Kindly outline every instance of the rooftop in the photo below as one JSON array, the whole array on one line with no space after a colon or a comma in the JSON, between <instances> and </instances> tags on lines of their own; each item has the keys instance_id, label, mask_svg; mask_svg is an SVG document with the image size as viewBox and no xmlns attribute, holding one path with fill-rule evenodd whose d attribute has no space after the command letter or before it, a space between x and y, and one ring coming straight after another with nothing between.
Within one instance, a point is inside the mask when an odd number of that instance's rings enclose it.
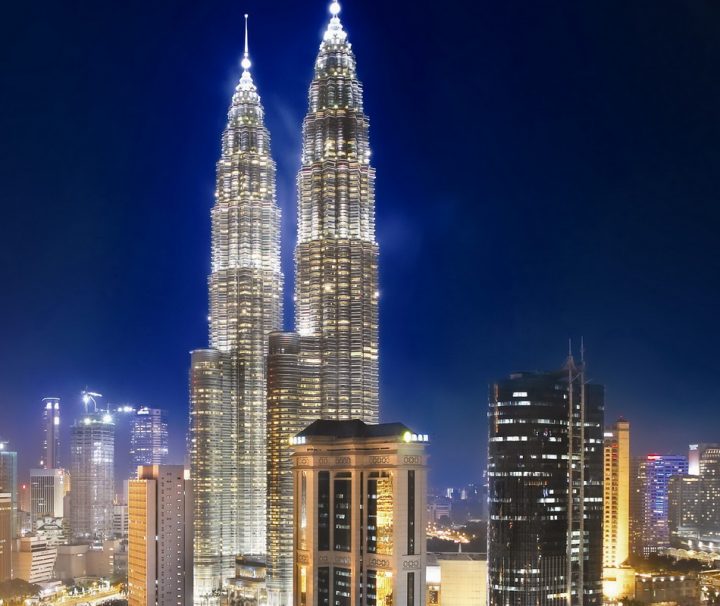
<instances>
[{"instance_id":1,"label":"rooftop","mask_svg":"<svg viewBox=\"0 0 720 606\"><path fill-rule=\"evenodd\" d=\"M318 420L309 425L306 429L299 433L297 437L313 438L311 437L343 438L403 438L411 430L401 423L391 423L375 425L367 424L359 420L345 420L341 421L331 420Z\"/></svg>"}]
</instances>

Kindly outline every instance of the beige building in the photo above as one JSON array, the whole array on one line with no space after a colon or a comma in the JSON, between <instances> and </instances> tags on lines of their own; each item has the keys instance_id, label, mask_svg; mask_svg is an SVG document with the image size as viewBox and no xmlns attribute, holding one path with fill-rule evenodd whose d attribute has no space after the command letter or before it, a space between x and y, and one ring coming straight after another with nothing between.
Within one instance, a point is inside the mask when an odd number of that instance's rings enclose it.
<instances>
[{"instance_id":1,"label":"beige building","mask_svg":"<svg viewBox=\"0 0 720 606\"><path fill-rule=\"evenodd\" d=\"M426 606L485 606L487 601L487 559L485 554L471 553L432 553L427 555L427 591Z\"/></svg>"},{"instance_id":2,"label":"beige building","mask_svg":"<svg viewBox=\"0 0 720 606\"><path fill-rule=\"evenodd\" d=\"M128 601L130 606L188 606L193 603L192 580L192 497L191 482L186 478L183 466L154 466L138 467L138 479L129 483L129 544L128 567Z\"/></svg>"},{"instance_id":3,"label":"beige building","mask_svg":"<svg viewBox=\"0 0 720 606\"><path fill-rule=\"evenodd\" d=\"M12 497L11 493L0 493L0 582L10 580L12 575L12 520L13 516Z\"/></svg>"},{"instance_id":4,"label":"beige building","mask_svg":"<svg viewBox=\"0 0 720 606\"><path fill-rule=\"evenodd\" d=\"M611 427L606 429L604 436L604 495L603 546L604 590L606 594L613 593L610 580L616 577L615 570L623 564L629 556L630 536L630 423L621 418Z\"/></svg>"},{"instance_id":5,"label":"beige building","mask_svg":"<svg viewBox=\"0 0 720 606\"><path fill-rule=\"evenodd\" d=\"M39 521L47 517L54 518L64 518L64 498L66 493L65 482L65 472L61 469L32 469L30 473L31 501L31 510L33 527L36 527Z\"/></svg>"},{"instance_id":6,"label":"beige building","mask_svg":"<svg viewBox=\"0 0 720 606\"><path fill-rule=\"evenodd\" d=\"M425 605L427 456L424 450L429 437L413 433L401 424L368 425L359 420L345 421L320 420L313 423L294 438L295 549L294 564L294 606L308 606L329 603L335 606L399 604L403 606L421 606Z\"/></svg>"},{"instance_id":7,"label":"beige building","mask_svg":"<svg viewBox=\"0 0 720 606\"><path fill-rule=\"evenodd\" d=\"M46 539L38 536L28 536L18 540L19 546L15 571L16 577L33 584L51 581L54 577L54 569L57 556L57 547L49 545Z\"/></svg>"}]
</instances>

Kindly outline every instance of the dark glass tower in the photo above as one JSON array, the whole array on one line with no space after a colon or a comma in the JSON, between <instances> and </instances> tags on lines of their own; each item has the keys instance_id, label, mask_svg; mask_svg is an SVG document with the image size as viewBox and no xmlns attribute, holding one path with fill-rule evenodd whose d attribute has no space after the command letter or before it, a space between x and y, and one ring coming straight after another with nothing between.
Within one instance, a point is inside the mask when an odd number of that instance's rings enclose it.
<instances>
[{"instance_id":1,"label":"dark glass tower","mask_svg":"<svg viewBox=\"0 0 720 606\"><path fill-rule=\"evenodd\" d=\"M587 383L583 395L584 372L575 366L571 358L566 369L549 373L517 373L492 385L489 400L489 454L488 458L489 502L488 542L489 606L541 605L564 606L580 605L595 606L602 602L602 538L604 387ZM573 462L572 470L567 464L571 458Z\"/></svg>"}]
</instances>

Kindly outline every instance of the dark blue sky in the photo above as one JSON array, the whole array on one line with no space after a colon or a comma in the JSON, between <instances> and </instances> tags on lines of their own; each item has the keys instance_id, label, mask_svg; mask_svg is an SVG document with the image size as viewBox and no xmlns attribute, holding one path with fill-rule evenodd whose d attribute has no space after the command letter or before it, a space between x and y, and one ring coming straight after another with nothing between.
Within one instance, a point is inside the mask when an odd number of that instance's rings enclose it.
<instances>
[{"instance_id":1,"label":"dark blue sky","mask_svg":"<svg viewBox=\"0 0 720 606\"><path fill-rule=\"evenodd\" d=\"M381 264L382 419L400 420L432 436L433 482L440 485L478 479L485 460L487 383L516 369L552 369L563 362L568 336L585 336L593 379L606 383L608 418L624 414L633 424L635 450L683 451L688 441L720 439L719 279L720 169L720 4L706 0L684 3L655 1L459 2L344 0L343 19L357 54L372 126ZM220 138L242 51L242 13L251 12L251 50L279 168L278 191L283 213L287 327L292 327L292 253L294 245L295 174L299 164L300 130L314 58L326 20L327 0L99 2L41 2L5 6L0 43L0 434L21 443L22 465L29 468L39 454L41 396L62 395L67 421L80 409L79 392L86 384L118 401L145 403L172 410L173 457L181 461L186 420L188 351L206 345L206 276L209 270L209 217Z\"/></svg>"}]
</instances>

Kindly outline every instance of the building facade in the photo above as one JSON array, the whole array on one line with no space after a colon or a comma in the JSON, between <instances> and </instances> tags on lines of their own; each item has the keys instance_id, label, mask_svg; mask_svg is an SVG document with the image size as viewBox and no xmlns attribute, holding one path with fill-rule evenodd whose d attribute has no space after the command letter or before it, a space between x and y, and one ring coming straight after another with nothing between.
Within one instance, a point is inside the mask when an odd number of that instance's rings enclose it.
<instances>
[{"instance_id":1,"label":"building facade","mask_svg":"<svg viewBox=\"0 0 720 606\"><path fill-rule=\"evenodd\" d=\"M186 478L183 466L165 466L156 465L139 467L136 480L131 480L129 486L129 542L128 565L128 606L189 606L193 603L192 576L192 519L192 482Z\"/></svg>"},{"instance_id":2,"label":"building facade","mask_svg":"<svg viewBox=\"0 0 720 606\"><path fill-rule=\"evenodd\" d=\"M364 112L362 86L357 76L355 57L339 17L340 5L334 1L331 7L332 16L321 43L309 92L309 109L304 121L302 163L298 179L298 241L295 254L296 270L296 328L301 336L313 336L319 339L321 404L321 417L328 419L358 419L377 424L379 417L378 374L378 306L379 302L378 263L379 251L375 236L375 171L371 165L369 141L369 121Z\"/></svg>"},{"instance_id":3,"label":"building facade","mask_svg":"<svg viewBox=\"0 0 720 606\"><path fill-rule=\"evenodd\" d=\"M34 584L50 581L54 578L54 569L57 556L57 547L49 544L45 538L38 536L28 536L19 539L19 547L17 555L16 577L24 580L29 583Z\"/></svg>"},{"instance_id":4,"label":"building facade","mask_svg":"<svg viewBox=\"0 0 720 606\"><path fill-rule=\"evenodd\" d=\"M323 421L314 422L294 439L295 554L294 559L294 606L307 606L319 604L375 606L390 604L421 606L425 604L427 459L425 449L428 436L416 435L401 424L369 425L359 421Z\"/></svg>"},{"instance_id":5,"label":"building facade","mask_svg":"<svg viewBox=\"0 0 720 606\"><path fill-rule=\"evenodd\" d=\"M200 350L192 352L192 368L190 374L190 462L194 493L194 592L198 603L219 591L225 580L234 576L235 558L238 542L237 531L238 484L237 480L238 418L236 401L237 369L228 354L215 350Z\"/></svg>"},{"instance_id":6,"label":"building facade","mask_svg":"<svg viewBox=\"0 0 720 606\"><path fill-rule=\"evenodd\" d=\"M613 568L622 565L629 557L630 505L630 424L622 418L604 431L604 487L603 568Z\"/></svg>"},{"instance_id":7,"label":"building facade","mask_svg":"<svg viewBox=\"0 0 720 606\"><path fill-rule=\"evenodd\" d=\"M166 465L169 451L168 440L168 432L167 411L160 409L144 407L140 407L135 412L131 420L130 436L131 458L134 471L140 466L155 465Z\"/></svg>"},{"instance_id":8,"label":"building facade","mask_svg":"<svg viewBox=\"0 0 720 606\"><path fill-rule=\"evenodd\" d=\"M276 167L271 155L270 136L264 122L264 109L250 70L246 27L246 49L242 64L243 72L229 108L227 124L222 137L222 153L217 165L215 204L212 210L212 270L209 280L210 324L209 328L210 348L223 358L216 371L224 374L225 387L214 398L197 391L204 377L191 377L192 388L191 407L204 398L205 414L224 418L219 422L234 426L219 440L217 433L205 433L200 426L216 420L197 418L196 410L192 449L195 453L191 466L199 507L196 507L195 590L198 598L209 595L234 576L235 555L264 554L266 549L267 445L266 355L268 335L282 327L283 297L283 279L280 256L280 210L276 200ZM198 356L212 357L210 352L195 352L191 374L196 371ZM233 447L223 443L232 439L236 442ZM200 375L206 375L206 368L199 368Z\"/></svg>"},{"instance_id":9,"label":"building facade","mask_svg":"<svg viewBox=\"0 0 720 606\"><path fill-rule=\"evenodd\" d=\"M64 500L66 492L65 473L63 469L47 469L32 469L30 473L31 501L31 513L33 526L45 518L64 518Z\"/></svg>"},{"instance_id":10,"label":"building facade","mask_svg":"<svg viewBox=\"0 0 720 606\"><path fill-rule=\"evenodd\" d=\"M715 445L701 445L699 457L694 464L697 468L697 475L677 475L670 477L668 485L668 522L671 547L715 553L720 542L720 449Z\"/></svg>"},{"instance_id":11,"label":"building facade","mask_svg":"<svg viewBox=\"0 0 720 606\"><path fill-rule=\"evenodd\" d=\"M11 540L17 538L18 534L19 509L17 459L17 452L11 450L7 442L0 441L0 493L9 494L11 498Z\"/></svg>"},{"instance_id":12,"label":"building facade","mask_svg":"<svg viewBox=\"0 0 720 606\"><path fill-rule=\"evenodd\" d=\"M320 367L319 342L315 337L301 337L298 333L278 332L270 335L268 358L268 400L267 411L268 451L267 570L268 599L270 606L288 606L292 604L293 586L293 495L292 438L320 417Z\"/></svg>"},{"instance_id":13,"label":"building facade","mask_svg":"<svg viewBox=\"0 0 720 606\"><path fill-rule=\"evenodd\" d=\"M638 492L639 518L638 522L637 553L645 556L670 547L669 502L669 491L670 479L674 476L680 476L687 475L688 465L688 457L676 455L662 455L652 454L647 456L639 462L638 477L639 481Z\"/></svg>"},{"instance_id":14,"label":"building facade","mask_svg":"<svg viewBox=\"0 0 720 606\"><path fill-rule=\"evenodd\" d=\"M491 386L489 402L489 438L488 461L489 496L488 551L488 606L510 606L532 604L563 606L575 604L598 605L602 602L603 423L604 407L604 388L599 384L585 384L583 370L570 359L565 369L550 373L517 373Z\"/></svg>"},{"instance_id":15,"label":"building facade","mask_svg":"<svg viewBox=\"0 0 720 606\"><path fill-rule=\"evenodd\" d=\"M61 425L60 414L60 398L49 397L43 399L43 447L42 458L40 462L40 467L46 469L56 469L60 468L60 429Z\"/></svg>"},{"instance_id":16,"label":"building facade","mask_svg":"<svg viewBox=\"0 0 720 606\"><path fill-rule=\"evenodd\" d=\"M109 413L101 411L86 414L71 427L71 466L72 489L70 495L71 508L68 516L72 533L77 539L106 539L112 535L112 521L115 486L114 462L115 430L114 418Z\"/></svg>"},{"instance_id":17,"label":"building facade","mask_svg":"<svg viewBox=\"0 0 720 606\"><path fill-rule=\"evenodd\" d=\"M0 492L0 583L10 580L12 577L12 550L13 538L12 534L13 524L12 495L9 493L4 493Z\"/></svg>"},{"instance_id":18,"label":"building facade","mask_svg":"<svg viewBox=\"0 0 720 606\"><path fill-rule=\"evenodd\" d=\"M486 606L487 596L487 559L485 554L475 553L429 553L427 568L427 606Z\"/></svg>"}]
</instances>

